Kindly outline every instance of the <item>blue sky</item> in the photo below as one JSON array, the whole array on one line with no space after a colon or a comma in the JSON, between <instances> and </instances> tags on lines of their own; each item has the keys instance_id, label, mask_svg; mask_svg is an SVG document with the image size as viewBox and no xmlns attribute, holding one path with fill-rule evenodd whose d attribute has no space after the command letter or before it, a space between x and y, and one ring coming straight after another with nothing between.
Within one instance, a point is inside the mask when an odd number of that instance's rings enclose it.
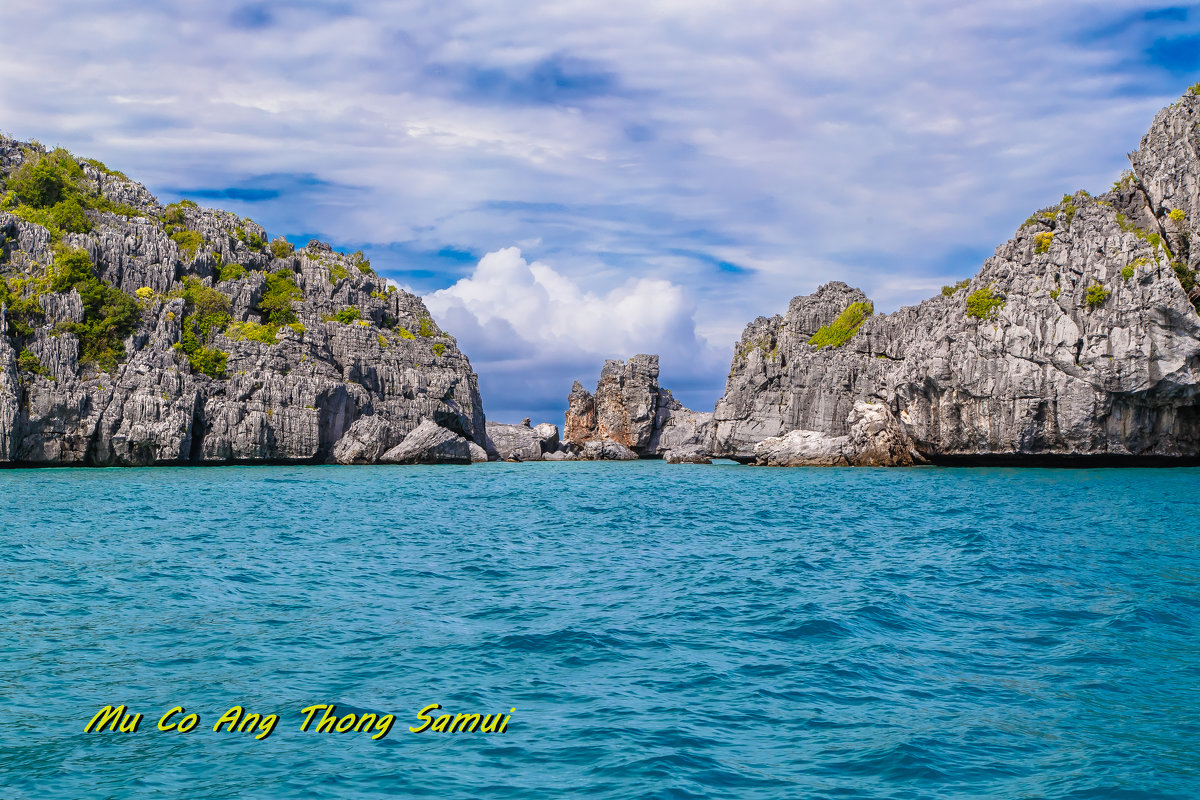
<instances>
[{"instance_id":1,"label":"blue sky","mask_svg":"<svg viewBox=\"0 0 1200 800\"><path fill-rule=\"evenodd\" d=\"M705 0L490 2L105 3L5 0L5 46L0 51L0 131L101 159L146 184L164 201L184 197L251 216L275 234L367 251L378 271L424 296L441 324L455 334L478 372L489 419L560 419L572 379L593 385L604 359L660 352L664 383L691 407L709 409L721 392L733 345L746 321L785 310L788 299L835 278L861 286L883 311L916 302L969 274L1032 212L1079 188L1100 192L1117 176L1156 112L1200 78L1200 7L1118 2L720 2Z\"/></svg>"}]
</instances>

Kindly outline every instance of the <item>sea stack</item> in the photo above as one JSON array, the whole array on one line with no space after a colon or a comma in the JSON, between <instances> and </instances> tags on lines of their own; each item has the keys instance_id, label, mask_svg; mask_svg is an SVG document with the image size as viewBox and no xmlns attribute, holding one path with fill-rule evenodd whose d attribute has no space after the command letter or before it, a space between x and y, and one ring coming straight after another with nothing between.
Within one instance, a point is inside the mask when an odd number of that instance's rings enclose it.
<instances>
[{"instance_id":1,"label":"sea stack","mask_svg":"<svg viewBox=\"0 0 1200 800\"><path fill-rule=\"evenodd\" d=\"M566 439L578 451L581 458L595 460L630 460L638 458L662 458L672 461L708 461L711 435L711 414L686 409L668 390L659 385L658 355L638 354L627 361L606 360L594 394L588 391L576 380L569 395L564 430Z\"/></svg>"}]
</instances>

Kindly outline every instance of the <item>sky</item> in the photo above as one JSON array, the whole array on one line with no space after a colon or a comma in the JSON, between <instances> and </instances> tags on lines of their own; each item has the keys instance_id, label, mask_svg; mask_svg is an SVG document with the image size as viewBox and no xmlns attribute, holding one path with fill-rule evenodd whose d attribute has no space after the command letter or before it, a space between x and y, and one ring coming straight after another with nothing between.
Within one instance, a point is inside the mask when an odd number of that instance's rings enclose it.
<instances>
[{"instance_id":1,"label":"sky","mask_svg":"<svg viewBox=\"0 0 1200 800\"><path fill-rule=\"evenodd\" d=\"M145 184L164 202L185 198L245 215L300 244L316 237L341 249L366 251L377 271L423 297L440 325L455 336L477 372L488 419L559 421L573 380L592 388L605 359L659 352L662 383L691 408L709 410L721 394L734 343L750 319L785 312L788 300L833 279L860 286L883 312L918 302L975 271L1030 213L1079 188L1100 193L1118 176L1156 113L1200 79L1200 5L1016 0L860 2L666 0L427 2L309 1L289 3L4 0L4 44L0 51L0 131L102 160Z\"/></svg>"}]
</instances>

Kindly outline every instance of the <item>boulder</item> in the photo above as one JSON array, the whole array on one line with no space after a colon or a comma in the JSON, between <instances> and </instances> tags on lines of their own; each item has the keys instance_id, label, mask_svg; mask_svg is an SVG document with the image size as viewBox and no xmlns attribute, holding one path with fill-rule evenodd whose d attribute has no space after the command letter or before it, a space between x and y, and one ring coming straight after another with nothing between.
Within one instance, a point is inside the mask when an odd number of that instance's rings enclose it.
<instances>
[{"instance_id":1,"label":"boulder","mask_svg":"<svg viewBox=\"0 0 1200 800\"><path fill-rule=\"evenodd\" d=\"M486 429L492 450L500 460L511 461L537 461L542 459L542 444L538 434L530 426L487 422Z\"/></svg>"},{"instance_id":2,"label":"boulder","mask_svg":"<svg viewBox=\"0 0 1200 800\"><path fill-rule=\"evenodd\" d=\"M380 417L372 415L362 417L355 421L333 448L333 459L340 464L369 464L378 462L386 451L396 446L404 437L397 432L394 427Z\"/></svg>"},{"instance_id":3,"label":"boulder","mask_svg":"<svg viewBox=\"0 0 1200 800\"><path fill-rule=\"evenodd\" d=\"M558 450L560 445L559 430L557 426L549 423L541 423L533 428L539 440L540 446L543 454L550 453Z\"/></svg>"},{"instance_id":4,"label":"boulder","mask_svg":"<svg viewBox=\"0 0 1200 800\"><path fill-rule=\"evenodd\" d=\"M630 461L638 459L638 455L625 445L610 439L603 439L589 441L584 443L578 457L581 460L609 460Z\"/></svg>"},{"instance_id":5,"label":"boulder","mask_svg":"<svg viewBox=\"0 0 1200 800\"><path fill-rule=\"evenodd\" d=\"M400 444L384 453L379 460L384 463L413 464L472 464L472 454L468 440L431 421L425 421L407 435Z\"/></svg>"},{"instance_id":6,"label":"boulder","mask_svg":"<svg viewBox=\"0 0 1200 800\"><path fill-rule=\"evenodd\" d=\"M480 463L489 461L489 457L487 451L481 446L469 440L468 445L471 461L473 463Z\"/></svg>"}]
</instances>

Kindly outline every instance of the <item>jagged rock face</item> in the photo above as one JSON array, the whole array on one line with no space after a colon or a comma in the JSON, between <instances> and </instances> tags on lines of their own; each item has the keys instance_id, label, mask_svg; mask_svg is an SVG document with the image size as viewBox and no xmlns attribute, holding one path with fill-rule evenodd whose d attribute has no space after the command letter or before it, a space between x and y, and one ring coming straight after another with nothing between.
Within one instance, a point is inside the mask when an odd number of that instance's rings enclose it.
<instances>
[{"instance_id":1,"label":"jagged rock face","mask_svg":"<svg viewBox=\"0 0 1200 800\"><path fill-rule=\"evenodd\" d=\"M79 337L62 326L83 321L84 310L78 291L46 292L45 276L58 262L48 229L0 210L0 277L18 286L44 281L36 301L45 315L28 334L16 330L10 309L0 304L0 463L134 465L247 461L284 461L365 463L376 459L426 420L475 442L485 442L485 421L475 374L451 336L438 329L420 298L394 289L355 259L314 241L301 251L272 254L261 227L226 212L175 206L181 224L175 229L200 238L194 251L163 227L164 209L142 185L88 164L82 165L89 191L130 208L122 215L88 210L92 228L88 233L64 233L62 245L86 250L102 283L139 297L137 326L124 343L124 355L111 371L84 361ZM229 327L214 331L206 345L228 356L224 370L213 377L194 368L180 348L188 306L181 296L185 277L228 298ZM283 271L295 285L294 325L282 324L266 342L245 333L269 321L264 307L269 273ZM0 137L0 181L38 150Z\"/></svg>"},{"instance_id":2,"label":"jagged rock face","mask_svg":"<svg viewBox=\"0 0 1200 800\"><path fill-rule=\"evenodd\" d=\"M569 396L564 428L567 440L577 447L589 442L611 441L641 457L663 457L673 451L701 454L708 452L711 435L711 415L686 409L658 383L659 369L657 355L638 354L628 361L606 360L595 394L589 393L576 380Z\"/></svg>"},{"instance_id":3,"label":"jagged rock face","mask_svg":"<svg viewBox=\"0 0 1200 800\"><path fill-rule=\"evenodd\" d=\"M845 435L831 435L821 431L793 430L781 436L767 438L754 447L755 464L763 466L905 466L925 462L887 405L858 401L854 406L849 417L849 433Z\"/></svg>"},{"instance_id":4,"label":"jagged rock face","mask_svg":"<svg viewBox=\"0 0 1200 800\"><path fill-rule=\"evenodd\" d=\"M598 439L584 443L578 455L579 460L631 461L639 458L638 454L624 445L611 439Z\"/></svg>"},{"instance_id":5,"label":"jagged rock face","mask_svg":"<svg viewBox=\"0 0 1200 800\"><path fill-rule=\"evenodd\" d=\"M823 286L812 296L794 298L786 315L751 322L737 346L724 396L716 405L714 454L763 463L803 463L805 458L843 463L899 464L964 457L1195 457L1200 454L1200 321L1171 262L1185 237L1176 236L1170 252L1154 246L1153 232L1172 242L1170 209L1183 208L1189 225L1200 212L1200 170L1194 121L1200 99L1190 97L1161 113L1131 163L1141 182L1093 199L1080 195L1032 219L989 258L967 288L892 313L870 317L844 346L817 349L807 343L816 328L831 323L850 303L866 300L862 293L838 282ZM968 298L986 289L1002 304L979 317L968 315ZM859 407L873 403L887 414Z\"/></svg>"}]
</instances>

